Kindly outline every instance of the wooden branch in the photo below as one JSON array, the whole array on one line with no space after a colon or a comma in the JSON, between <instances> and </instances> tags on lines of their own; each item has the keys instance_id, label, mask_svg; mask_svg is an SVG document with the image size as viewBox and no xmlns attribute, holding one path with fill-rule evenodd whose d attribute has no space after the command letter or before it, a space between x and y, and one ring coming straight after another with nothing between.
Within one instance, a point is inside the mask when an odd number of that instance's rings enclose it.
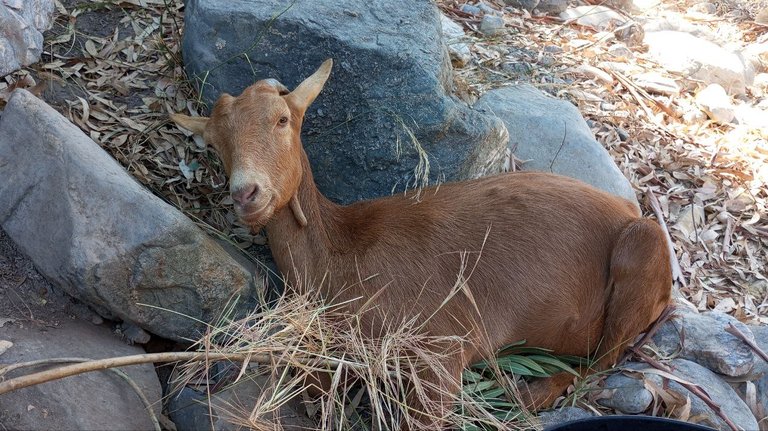
<instances>
[{"instance_id":1,"label":"wooden branch","mask_svg":"<svg viewBox=\"0 0 768 431\"><path fill-rule=\"evenodd\" d=\"M262 363L272 363L275 358L268 354L253 355L249 354L237 354L194 352L168 352L164 353L145 354L95 360L61 367L10 379L0 383L0 395L15 390L42 383L88 372L138 364L161 362L199 361L208 361L227 360L235 362L242 362L247 361ZM310 365L326 365L334 367L342 365L365 368L361 365L345 361L327 359L293 358L298 362ZM29 362L24 364L11 364L5 367L0 367L0 376L11 370L25 366L29 366Z\"/></svg>"}]
</instances>

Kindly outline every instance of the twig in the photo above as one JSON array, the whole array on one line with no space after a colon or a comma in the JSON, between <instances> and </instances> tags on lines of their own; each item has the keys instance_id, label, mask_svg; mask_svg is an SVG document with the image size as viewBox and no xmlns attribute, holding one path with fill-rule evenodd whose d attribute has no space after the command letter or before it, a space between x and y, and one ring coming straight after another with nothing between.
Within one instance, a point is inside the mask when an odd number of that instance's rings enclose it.
<instances>
[{"instance_id":1,"label":"twig","mask_svg":"<svg viewBox=\"0 0 768 431\"><path fill-rule=\"evenodd\" d=\"M132 378L122 371L117 369L108 369L123 379L135 392L145 407L152 423L156 431L161 431L162 428L153 410L152 403L146 397L140 387L136 384ZM14 364L1 368L2 374L9 372L12 370L27 367L60 363L80 363L91 362L94 360L87 358L55 358L53 359L45 359L26 362L24 363Z\"/></svg>"},{"instance_id":2,"label":"twig","mask_svg":"<svg viewBox=\"0 0 768 431\"><path fill-rule=\"evenodd\" d=\"M723 420L730 429L734 431L740 431L739 429L722 410L720 406L712 400L706 392L698 385L687 383L680 380L676 382L699 398ZM674 374L672 369L647 355L640 350L633 348L634 353L644 361L655 368L668 373Z\"/></svg>"},{"instance_id":3,"label":"twig","mask_svg":"<svg viewBox=\"0 0 768 431\"><path fill-rule=\"evenodd\" d=\"M673 280L678 280L683 287L687 287L687 283L677 260L672 240L667 226L663 216L659 202L652 190L648 189L645 193L661 227L664 232L670 255L670 262L672 270Z\"/></svg>"},{"instance_id":4,"label":"twig","mask_svg":"<svg viewBox=\"0 0 768 431\"><path fill-rule=\"evenodd\" d=\"M635 343L627 354L626 353L619 363L621 363L625 361L632 351L642 348L668 319L673 315L677 308L674 304L669 304L662 312L649 330Z\"/></svg>"},{"instance_id":5,"label":"twig","mask_svg":"<svg viewBox=\"0 0 768 431\"><path fill-rule=\"evenodd\" d=\"M268 354L255 355L242 353L238 354L194 352L167 352L165 353L145 354L103 359L70 365L14 378L0 383L0 395L15 390L42 383L88 372L144 363L189 361L206 361L227 360L237 362L243 362L247 360L260 363L272 363L272 356ZM340 360L324 359L300 359L294 358L295 361L310 365L324 365L336 367L342 364L351 367L367 368L362 365ZM27 366L28 362L24 364L13 364L0 368L0 376L11 370Z\"/></svg>"},{"instance_id":6,"label":"twig","mask_svg":"<svg viewBox=\"0 0 768 431\"><path fill-rule=\"evenodd\" d=\"M739 338L744 341L747 345L765 361L768 362L768 354L759 347L755 342L751 340L742 332L731 323L725 329L725 331Z\"/></svg>"}]
</instances>

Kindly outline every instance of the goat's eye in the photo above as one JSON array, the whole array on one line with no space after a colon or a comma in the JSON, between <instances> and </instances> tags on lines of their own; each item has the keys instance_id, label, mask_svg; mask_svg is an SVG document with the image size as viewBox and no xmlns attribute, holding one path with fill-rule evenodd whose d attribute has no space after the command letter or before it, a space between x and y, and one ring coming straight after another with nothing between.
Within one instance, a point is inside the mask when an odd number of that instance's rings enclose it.
<instances>
[{"instance_id":1,"label":"goat's eye","mask_svg":"<svg viewBox=\"0 0 768 431\"><path fill-rule=\"evenodd\" d=\"M281 116L278 123L282 126L287 125L289 120L287 116Z\"/></svg>"}]
</instances>

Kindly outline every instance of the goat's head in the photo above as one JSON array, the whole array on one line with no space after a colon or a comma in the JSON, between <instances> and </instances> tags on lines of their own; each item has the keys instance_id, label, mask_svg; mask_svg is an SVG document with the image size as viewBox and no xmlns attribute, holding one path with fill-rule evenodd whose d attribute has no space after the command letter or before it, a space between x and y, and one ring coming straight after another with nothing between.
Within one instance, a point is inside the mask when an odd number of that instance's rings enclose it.
<instances>
[{"instance_id":1,"label":"goat's head","mask_svg":"<svg viewBox=\"0 0 768 431\"><path fill-rule=\"evenodd\" d=\"M242 221L253 227L258 228L266 224L277 210L289 205L299 223L304 226L306 222L296 196L303 174L300 133L305 111L322 89L330 73L333 62L329 59L324 62L317 71L305 80L292 93L274 79L261 80L250 86L236 98L224 93L216 103L210 117L192 117L173 113L170 118L178 125L202 136L204 140L216 150L222 161L230 182L230 192L234 202L236 212Z\"/></svg>"}]
</instances>

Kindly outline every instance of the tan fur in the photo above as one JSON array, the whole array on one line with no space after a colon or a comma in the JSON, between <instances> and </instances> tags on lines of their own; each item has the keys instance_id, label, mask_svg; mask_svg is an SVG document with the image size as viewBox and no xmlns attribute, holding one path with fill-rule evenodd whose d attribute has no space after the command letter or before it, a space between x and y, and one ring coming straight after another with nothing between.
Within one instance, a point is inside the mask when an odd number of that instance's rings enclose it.
<instances>
[{"instance_id":1,"label":"tan fur","mask_svg":"<svg viewBox=\"0 0 768 431\"><path fill-rule=\"evenodd\" d=\"M570 178L543 173L511 173L424 189L418 200L410 193L339 206L329 201L317 189L299 136L305 110L318 94L331 70L330 60L289 95L280 95L275 86L260 80L237 97L223 96L217 103L209 121L200 129L200 120L174 116L176 123L202 134L221 156L228 175L257 180L260 192L252 204L237 209L239 215L256 230L265 226L276 263L292 287L318 289L328 298L337 301L353 300L348 306L354 310L374 298L362 321L365 331L374 337L415 314L424 320L424 330L433 335L461 335L470 339L446 364L453 380L437 382L456 391L462 369L502 346L519 340L563 354L598 357L597 369L612 365L625 347L659 315L669 302L671 279L668 250L660 226L642 218L631 203ZM533 384L528 402L542 406L552 402L572 380L565 374ZM458 280L463 289L444 304ZM288 125L279 125L279 117L289 115ZM424 375L428 379L441 380L438 376Z\"/></svg>"}]
</instances>

